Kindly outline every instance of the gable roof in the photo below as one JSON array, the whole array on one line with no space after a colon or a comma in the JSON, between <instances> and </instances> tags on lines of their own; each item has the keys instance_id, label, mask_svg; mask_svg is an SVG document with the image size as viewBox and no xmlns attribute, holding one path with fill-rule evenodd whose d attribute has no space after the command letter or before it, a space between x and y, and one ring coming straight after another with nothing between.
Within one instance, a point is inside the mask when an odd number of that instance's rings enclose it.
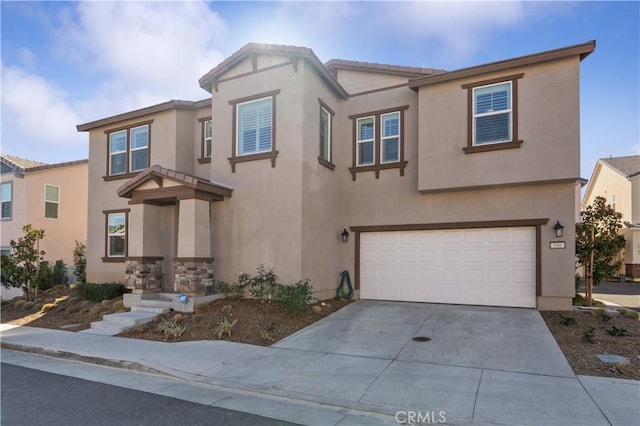
<instances>
[{"instance_id":1,"label":"gable roof","mask_svg":"<svg viewBox=\"0 0 640 426\"><path fill-rule=\"evenodd\" d=\"M640 175L640 155L633 155L635 156L613 157L600 159L599 161L627 179L629 179L635 176Z\"/></svg>"},{"instance_id":2,"label":"gable roof","mask_svg":"<svg viewBox=\"0 0 640 426\"><path fill-rule=\"evenodd\" d=\"M40 162L13 156L5 154L0 154L0 158L2 162L10 167L19 171L24 171L31 168L36 167L47 165L47 163Z\"/></svg>"},{"instance_id":3,"label":"gable roof","mask_svg":"<svg viewBox=\"0 0 640 426\"><path fill-rule=\"evenodd\" d=\"M445 72L446 71L430 68L424 68L375 63L354 61L338 59L332 59L324 64L328 71L332 73L335 76L340 69L348 70L361 71L401 76L405 76L411 78L421 77Z\"/></svg>"},{"instance_id":4,"label":"gable roof","mask_svg":"<svg viewBox=\"0 0 640 426\"><path fill-rule=\"evenodd\" d=\"M149 181L155 181L160 188L160 193L157 192L153 194L153 198L165 198L175 196L171 192L174 187L170 187L163 191L162 180L166 178L172 181L177 182L184 188L188 188L206 195L206 197L215 200L222 199L225 197L230 197L233 189L224 185L212 182L207 179L165 168L158 165L153 165L129 180L122 185L117 191L118 196L126 198L133 198L133 192L143 184Z\"/></svg>"},{"instance_id":5,"label":"gable roof","mask_svg":"<svg viewBox=\"0 0 640 426\"><path fill-rule=\"evenodd\" d=\"M422 86L430 85L498 71L502 71L518 67L560 59L579 55L581 61L595 50L596 42L593 40L585 43L553 50L533 54L505 60L490 63L432 75L418 78L410 81L409 87L416 89Z\"/></svg>"},{"instance_id":6,"label":"gable roof","mask_svg":"<svg viewBox=\"0 0 640 426\"><path fill-rule=\"evenodd\" d=\"M193 110L205 107L211 105L211 98L207 98L199 101L173 100L123 113L86 123L77 125L76 127L78 131L86 131L116 123L126 120L142 117L156 113L167 111L173 109L182 109Z\"/></svg>"},{"instance_id":7,"label":"gable roof","mask_svg":"<svg viewBox=\"0 0 640 426\"><path fill-rule=\"evenodd\" d=\"M339 96L345 100L348 96L346 92L334 77L321 62L310 48L296 46L254 43L248 43L215 67L199 79L199 85L210 93L216 81L223 75L239 63L251 55L258 54L266 54L281 55L304 60L315 70L323 81Z\"/></svg>"},{"instance_id":8,"label":"gable roof","mask_svg":"<svg viewBox=\"0 0 640 426\"><path fill-rule=\"evenodd\" d=\"M79 164L88 163L87 159L56 163L51 164L22 158L5 154L0 154L0 161L9 167L20 173L32 172L49 169L69 166Z\"/></svg>"}]
</instances>

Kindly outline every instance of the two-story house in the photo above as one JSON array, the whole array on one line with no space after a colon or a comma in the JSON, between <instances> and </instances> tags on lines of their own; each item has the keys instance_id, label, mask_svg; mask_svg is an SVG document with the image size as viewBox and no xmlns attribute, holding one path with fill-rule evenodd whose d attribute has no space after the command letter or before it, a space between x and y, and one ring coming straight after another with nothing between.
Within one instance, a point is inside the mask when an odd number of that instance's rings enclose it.
<instances>
[{"instance_id":1,"label":"two-story house","mask_svg":"<svg viewBox=\"0 0 640 426\"><path fill-rule=\"evenodd\" d=\"M349 270L360 298L447 303L569 309L574 292L574 230L582 181L579 175L579 62L595 49L593 42L449 72L420 68L336 60L323 64L309 48L249 43L202 77L199 85L212 95L205 102L172 101L77 126L90 134L89 178L92 189L89 195L88 275L91 281L124 280L139 292L160 290L200 294L212 291L213 279L230 281L241 272L252 272L261 264L274 269L283 283L310 277L318 298L334 297L340 271Z\"/></svg>"},{"instance_id":2,"label":"two-story house","mask_svg":"<svg viewBox=\"0 0 640 426\"><path fill-rule=\"evenodd\" d=\"M640 281L640 155L604 158L597 161L580 207L584 209L599 196L604 197L614 209L622 214L623 227L620 233L625 237L626 245L624 252L621 256L623 263L620 273L625 275L626 279L634 281Z\"/></svg>"},{"instance_id":3,"label":"two-story house","mask_svg":"<svg viewBox=\"0 0 640 426\"><path fill-rule=\"evenodd\" d=\"M87 237L88 159L54 164L49 164L25 159L0 153L2 210L0 243L3 255L10 251L9 241L18 239L24 235L23 228L27 223L46 232L39 249L46 251L45 259L52 263L62 259L66 265L73 266L73 252L76 241L83 243Z\"/></svg>"}]
</instances>

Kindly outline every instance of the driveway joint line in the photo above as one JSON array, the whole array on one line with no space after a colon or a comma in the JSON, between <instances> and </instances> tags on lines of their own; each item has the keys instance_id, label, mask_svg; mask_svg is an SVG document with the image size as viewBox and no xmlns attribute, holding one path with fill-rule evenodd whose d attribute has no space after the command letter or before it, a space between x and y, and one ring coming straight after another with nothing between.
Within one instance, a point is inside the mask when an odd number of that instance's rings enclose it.
<instances>
[{"instance_id":1,"label":"driveway joint line","mask_svg":"<svg viewBox=\"0 0 640 426\"><path fill-rule=\"evenodd\" d=\"M476 389L475 394L474 402L471 416L471 420L473 420L475 416L475 411L479 394L479 391L482 380L484 373L484 369L482 369L480 375Z\"/></svg>"},{"instance_id":2,"label":"driveway joint line","mask_svg":"<svg viewBox=\"0 0 640 426\"><path fill-rule=\"evenodd\" d=\"M613 425L609 419L588 390L580 380L577 376L576 378L577 380L580 385L585 391L586 393L597 408L603 416L605 420L610 424L608 425Z\"/></svg>"}]
</instances>

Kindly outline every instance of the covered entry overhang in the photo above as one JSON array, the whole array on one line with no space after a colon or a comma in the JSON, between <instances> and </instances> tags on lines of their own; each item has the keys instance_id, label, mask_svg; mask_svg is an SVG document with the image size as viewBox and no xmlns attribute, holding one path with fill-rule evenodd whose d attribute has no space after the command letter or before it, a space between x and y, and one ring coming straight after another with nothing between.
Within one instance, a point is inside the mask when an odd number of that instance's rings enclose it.
<instances>
[{"instance_id":1,"label":"covered entry overhang","mask_svg":"<svg viewBox=\"0 0 640 426\"><path fill-rule=\"evenodd\" d=\"M164 168L158 165L153 165L128 181L118 189L118 196L131 199L129 204L135 204L144 203L158 205L168 205L175 204L177 200L194 199L212 202L217 201L223 201L225 197L231 197L232 188L212 182L203 178Z\"/></svg>"},{"instance_id":2,"label":"covered entry overhang","mask_svg":"<svg viewBox=\"0 0 640 426\"><path fill-rule=\"evenodd\" d=\"M130 200L128 255L126 261L126 285L137 293L170 291L197 295L210 294L213 290L213 261L211 246L212 237L210 205L231 196L232 188L192 175L154 165L128 181L116 191L119 196Z\"/></svg>"}]
</instances>

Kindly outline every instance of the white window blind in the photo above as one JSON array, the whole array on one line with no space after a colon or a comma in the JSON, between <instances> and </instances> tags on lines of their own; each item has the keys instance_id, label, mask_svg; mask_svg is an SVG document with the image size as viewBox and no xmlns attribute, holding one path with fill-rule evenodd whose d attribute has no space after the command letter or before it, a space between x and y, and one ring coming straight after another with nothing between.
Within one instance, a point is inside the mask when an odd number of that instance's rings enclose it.
<instances>
[{"instance_id":1,"label":"white window blind","mask_svg":"<svg viewBox=\"0 0 640 426\"><path fill-rule=\"evenodd\" d=\"M264 152L268 152L272 150L272 97L264 98L259 100L237 105L237 115L238 119L237 128L237 155L244 155Z\"/></svg>"},{"instance_id":2,"label":"white window blind","mask_svg":"<svg viewBox=\"0 0 640 426\"><path fill-rule=\"evenodd\" d=\"M479 144L506 142L512 140L511 117L511 81L499 84L475 88L474 91L474 144L481 145Z\"/></svg>"}]
</instances>

